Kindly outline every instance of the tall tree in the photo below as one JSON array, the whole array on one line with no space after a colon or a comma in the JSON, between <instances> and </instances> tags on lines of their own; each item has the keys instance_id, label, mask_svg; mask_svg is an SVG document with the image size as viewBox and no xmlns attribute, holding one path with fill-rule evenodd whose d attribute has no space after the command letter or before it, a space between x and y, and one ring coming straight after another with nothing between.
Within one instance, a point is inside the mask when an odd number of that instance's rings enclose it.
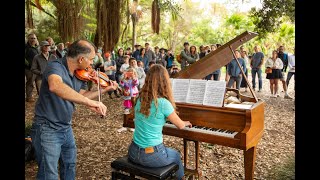
<instances>
[{"instance_id":1,"label":"tall tree","mask_svg":"<svg viewBox=\"0 0 320 180\"><path fill-rule=\"evenodd\" d=\"M52 2L55 6L57 10L58 24L58 31L61 37L61 38L64 42L69 41L71 42L81 37L81 30L83 26L83 17L81 16L81 12L84 6L83 1L73 0L52 0Z\"/></svg>"},{"instance_id":2,"label":"tall tree","mask_svg":"<svg viewBox=\"0 0 320 180\"><path fill-rule=\"evenodd\" d=\"M290 21L294 23L295 21L295 0L264 0L262 9L256 10L258 9L254 8L250 11L250 16L254 19L254 23L256 26L255 31L258 32L260 37L264 37L269 33L275 32L283 21L283 16L285 16L289 17Z\"/></svg>"},{"instance_id":3,"label":"tall tree","mask_svg":"<svg viewBox=\"0 0 320 180\"><path fill-rule=\"evenodd\" d=\"M35 28L34 27L33 21L32 10L30 6L31 5L31 1L30 3L31 0L26 0L26 10L27 18L27 22L26 26L31 29Z\"/></svg>"}]
</instances>

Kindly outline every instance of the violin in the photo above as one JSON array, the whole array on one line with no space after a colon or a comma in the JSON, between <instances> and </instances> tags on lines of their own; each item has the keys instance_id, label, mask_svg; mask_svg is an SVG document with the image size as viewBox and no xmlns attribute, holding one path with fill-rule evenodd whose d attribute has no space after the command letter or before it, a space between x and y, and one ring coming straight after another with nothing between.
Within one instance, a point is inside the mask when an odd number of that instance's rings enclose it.
<instances>
[{"instance_id":1,"label":"violin","mask_svg":"<svg viewBox=\"0 0 320 180\"><path fill-rule=\"evenodd\" d=\"M84 69L80 69L75 71L75 76L79 79L83 81L92 81L97 84L98 84L103 88L105 88L111 85L111 80L109 78L105 73L101 72L98 73L99 81L99 82L94 78L93 74L95 71L90 65L88 68Z\"/></svg>"}]
</instances>

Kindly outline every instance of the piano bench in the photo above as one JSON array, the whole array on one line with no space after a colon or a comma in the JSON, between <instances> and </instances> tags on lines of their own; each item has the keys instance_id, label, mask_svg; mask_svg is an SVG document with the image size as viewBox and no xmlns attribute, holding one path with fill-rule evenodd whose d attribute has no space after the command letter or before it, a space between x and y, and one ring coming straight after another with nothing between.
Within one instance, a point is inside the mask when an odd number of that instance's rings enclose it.
<instances>
[{"instance_id":1,"label":"piano bench","mask_svg":"<svg viewBox=\"0 0 320 180\"><path fill-rule=\"evenodd\" d=\"M121 180L128 179L135 179L135 175L136 176L149 179L150 180L162 179L160 180L168 179L176 179L176 175L175 174L179 167L178 165L173 163L169 165L162 167L156 168L152 168L139 165L132 162L128 159L128 156L124 156L117 159L112 162L111 161L112 173L112 180L121 179ZM130 175L125 175L128 174Z\"/></svg>"}]
</instances>

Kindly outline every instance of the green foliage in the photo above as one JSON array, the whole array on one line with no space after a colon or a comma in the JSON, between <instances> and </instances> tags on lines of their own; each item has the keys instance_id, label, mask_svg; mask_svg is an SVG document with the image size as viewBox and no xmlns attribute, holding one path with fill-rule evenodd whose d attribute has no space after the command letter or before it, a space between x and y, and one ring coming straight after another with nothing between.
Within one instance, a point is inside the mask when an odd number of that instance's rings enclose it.
<instances>
[{"instance_id":1,"label":"green foliage","mask_svg":"<svg viewBox=\"0 0 320 180\"><path fill-rule=\"evenodd\" d=\"M262 9L258 10L254 7L250 12L250 18L251 16L254 20L254 24L256 25L255 31L258 32L260 37L263 38L269 33L275 32L283 22L284 16L287 16L291 22L295 23L295 1L293 0L285 0L287 1L279 0L264 0Z\"/></svg>"},{"instance_id":2,"label":"green foliage","mask_svg":"<svg viewBox=\"0 0 320 180\"><path fill-rule=\"evenodd\" d=\"M174 21L178 19L178 16L181 17L180 14L180 13L182 10L181 6L176 2L175 1L167 0L161 0L159 4L160 8L162 11L163 12L169 12L171 13L171 17Z\"/></svg>"},{"instance_id":3,"label":"green foliage","mask_svg":"<svg viewBox=\"0 0 320 180\"><path fill-rule=\"evenodd\" d=\"M32 125L32 120L27 121L29 120L25 121L25 136L30 135L30 133Z\"/></svg>"},{"instance_id":4,"label":"green foliage","mask_svg":"<svg viewBox=\"0 0 320 180\"><path fill-rule=\"evenodd\" d=\"M269 177L266 179L284 180L291 179L295 179L295 158L294 156L290 156L284 163L279 165L272 168L270 174L269 172Z\"/></svg>"}]
</instances>

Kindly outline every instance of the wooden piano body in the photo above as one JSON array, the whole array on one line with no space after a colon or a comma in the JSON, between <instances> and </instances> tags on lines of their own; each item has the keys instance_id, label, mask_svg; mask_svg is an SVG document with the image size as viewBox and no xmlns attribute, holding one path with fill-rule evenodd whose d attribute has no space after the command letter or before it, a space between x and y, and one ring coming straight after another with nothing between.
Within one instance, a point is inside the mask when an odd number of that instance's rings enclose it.
<instances>
[{"instance_id":1,"label":"wooden piano body","mask_svg":"<svg viewBox=\"0 0 320 180\"><path fill-rule=\"evenodd\" d=\"M258 143L263 135L264 123L264 101L256 97L245 76L243 70L242 72L244 77L248 84L253 97L243 95L236 89L227 88L227 91L234 91L241 100L255 103L248 109L244 109L225 107L217 107L184 103L176 103L177 109L179 116L182 120L190 121L193 126L201 126L207 128L209 133L212 128L222 130L226 130L236 132L235 137L228 137L221 135L212 134L205 132L194 131L195 128L185 128L181 130L171 126L164 126L162 134L179 137L184 139L184 163L186 172L191 172L200 178L201 174L199 170L199 142L206 142L244 150L245 179L253 179L254 169L255 165L256 149ZM255 33L245 32L231 41L206 56L188 67L184 70L179 72L177 78L201 79L208 74L225 65L233 59L231 55L235 53L232 51L244 42L250 39L256 35ZM187 141L195 141L195 158L195 169L186 169L188 152ZM134 113L124 115L123 127L134 127ZM212 64L212 61L220 62ZM201 71L201 76L198 72Z\"/></svg>"}]
</instances>

